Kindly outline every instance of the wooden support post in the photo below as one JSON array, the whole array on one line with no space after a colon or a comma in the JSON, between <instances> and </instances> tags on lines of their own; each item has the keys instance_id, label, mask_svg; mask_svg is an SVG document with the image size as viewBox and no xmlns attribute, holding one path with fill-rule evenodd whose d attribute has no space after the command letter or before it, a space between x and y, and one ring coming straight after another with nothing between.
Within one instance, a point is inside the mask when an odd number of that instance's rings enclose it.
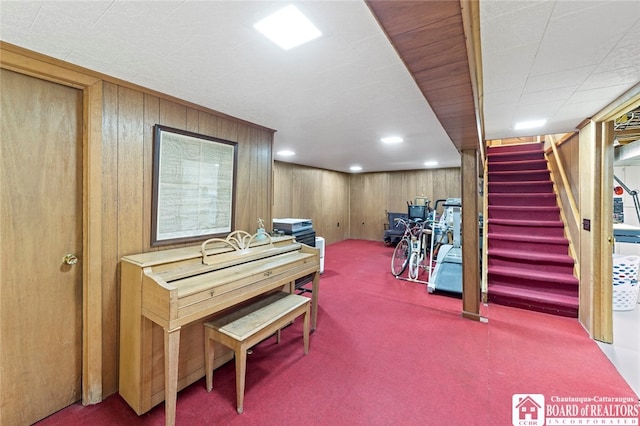
<instances>
[{"instance_id":1,"label":"wooden support post","mask_svg":"<svg viewBox=\"0 0 640 426\"><path fill-rule=\"evenodd\" d=\"M462 165L461 169L462 191L462 280L463 317L475 320L481 320L480 311L480 280L478 202L478 185L477 150L463 150L461 153Z\"/></svg>"},{"instance_id":2,"label":"wooden support post","mask_svg":"<svg viewBox=\"0 0 640 426\"><path fill-rule=\"evenodd\" d=\"M594 259L599 259L598 271L600 276L599 280L593 282L593 325L592 338L607 343L613 343L613 285L612 281L613 273L612 257L614 241L613 230L613 207L611 189L613 183L614 137L614 120L596 123L596 141L600 155L597 159L596 169L600 169L596 174L600 181L596 183L596 189L599 193L599 203L593 208L598 212L599 232L594 239Z\"/></svg>"}]
</instances>

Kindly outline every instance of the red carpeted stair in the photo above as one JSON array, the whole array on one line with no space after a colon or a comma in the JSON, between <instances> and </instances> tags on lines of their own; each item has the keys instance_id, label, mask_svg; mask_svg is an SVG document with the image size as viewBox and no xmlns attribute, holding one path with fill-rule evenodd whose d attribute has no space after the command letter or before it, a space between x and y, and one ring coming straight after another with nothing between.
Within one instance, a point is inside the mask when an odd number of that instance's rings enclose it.
<instances>
[{"instance_id":1,"label":"red carpeted stair","mask_svg":"<svg viewBox=\"0 0 640 426\"><path fill-rule=\"evenodd\" d=\"M568 241L564 236L564 228L545 157L540 143L492 147L488 149L487 155L488 167L488 189L487 193L488 211L487 251L488 297L490 302L570 317L578 317L578 282L573 273L574 260L569 256Z\"/></svg>"}]
</instances>

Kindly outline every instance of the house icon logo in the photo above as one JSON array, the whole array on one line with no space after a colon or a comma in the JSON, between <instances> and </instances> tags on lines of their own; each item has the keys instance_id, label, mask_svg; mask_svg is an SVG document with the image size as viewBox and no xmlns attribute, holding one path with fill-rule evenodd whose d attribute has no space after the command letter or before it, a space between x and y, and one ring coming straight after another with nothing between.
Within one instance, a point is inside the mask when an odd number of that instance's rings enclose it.
<instances>
[{"instance_id":1,"label":"house icon logo","mask_svg":"<svg viewBox=\"0 0 640 426\"><path fill-rule=\"evenodd\" d=\"M544 426L545 422L545 399L543 394L514 394L512 397L512 424L515 426Z\"/></svg>"}]
</instances>

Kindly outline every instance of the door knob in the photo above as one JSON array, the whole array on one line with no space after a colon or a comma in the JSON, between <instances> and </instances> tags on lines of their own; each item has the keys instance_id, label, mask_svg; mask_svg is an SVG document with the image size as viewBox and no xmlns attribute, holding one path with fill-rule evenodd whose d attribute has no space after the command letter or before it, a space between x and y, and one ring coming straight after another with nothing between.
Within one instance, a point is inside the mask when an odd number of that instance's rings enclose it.
<instances>
[{"instance_id":1,"label":"door knob","mask_svg":"<svg viewBox=\"0 0 640 426\"><path fill-rule=\"evenodd\" d=\"M78 257L73 254L66 254L63 258L62 260L63 264L71 265L75 265L78 261Z\"/></svg>"}]
</instances>

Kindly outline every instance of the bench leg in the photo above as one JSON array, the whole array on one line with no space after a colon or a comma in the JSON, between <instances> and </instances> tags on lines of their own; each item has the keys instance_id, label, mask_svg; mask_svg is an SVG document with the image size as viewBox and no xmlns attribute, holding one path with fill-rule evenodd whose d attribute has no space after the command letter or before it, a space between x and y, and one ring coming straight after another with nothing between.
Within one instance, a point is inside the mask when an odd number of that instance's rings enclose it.
<instances>
[{"instance_id":1,"label":"bench leg","mask_svg":"<svg viewBox=\"0 0 640 426\"><path fill-rule=\"evenodd\" d=\"M206 382L206 386L207 392L211 392L213 385L213 375L214 353L215 341L209 337L209 333L205 331L205 360Z\"/></svg>"},{"instance_id":2,"label":"bench leg","mask_svg":"<svg viewBox=\"0 0 640 426\"><path fill-rule=\"evenodd\" d=\"M309 342L310 320L310 313L309 304L307 304L306 307L304 314L303 323L303 328L304 350L304 355L308 354L309 350Z\"/></svg>"},{"instance_id":3,"label":"bench leg","mask_svg":"<svg viewBox=\"0 0 640 426\"><path fill-rule=\"evenodd\" d=\"M319 296L319 281L320 275L319 271L315 271L312 286L311 308L312 316L312 323L311 327L312 331L315 331L317 327L318 298Z\"/></svg>"},{"instance_id":4,"label":"bench leg","mask_svg":"<svg viewBox=\"0 0 640 426\"><path fill-rule=\"evenodd\" d=\"M243 344L237 349L235 353L236 377L236 386L237 408L237 412L242 415L243 412L243 405L245 385L246 369L246 363L247 353L246 349Z\"/></svg>"}]
</instances>

